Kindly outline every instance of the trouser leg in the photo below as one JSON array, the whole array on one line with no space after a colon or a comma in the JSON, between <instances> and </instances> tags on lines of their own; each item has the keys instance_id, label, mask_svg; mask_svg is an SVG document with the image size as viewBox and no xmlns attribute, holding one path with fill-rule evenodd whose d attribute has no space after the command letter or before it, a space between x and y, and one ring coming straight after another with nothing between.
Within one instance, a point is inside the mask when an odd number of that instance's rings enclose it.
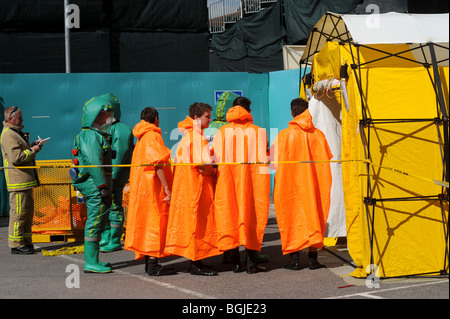
<instances>
[{"instance_id":1,"label":"trouser leg","mask_svg":"<svg viewBox=\"0 0 450 319\"><path fill-rule=\"evenodd\" d=\"M122 225L124 221L123 197L123 191L124 185L123 183L113 182L112 193L112 204L111 208L109 212L109 220L111 224Z\"/></svg>"},{"instance_id":2,"label":"trouser leg","mask_svg":"<svg viewBox=\"0 0 450 319\"><path fill-rule=\"evenodd\" d=\"M23 191L12 191L9 196L10 204L9 229L8 230L8 244L10 248L18 248L18 247L32 244L32 225L34 210L33 191L31 189Z\"/></svg>"},{"instance_id":3,"label":"trouser leg","mask_svg":"<svg viewBox=\"0 0 450 319\"><path fill-rule=\"evenodd\" d=\"M112 205L108 211L106 224L105 230L102 234L102 241L100 245L100 252L111 252L122 249L121 242L121 238L123 231L123 226L124 214L122 204L123 191L123 187L114 183L113 187L112 200ZM102 243L104 237L108 237L106 243Z\"/></svg>"},{"instance_id":4,"label":"trouser leg","mask_svg":"<svg viewBox=\"0 0 450 319\"><path fill-rule=\"evenodd\" d=\"M88 195L84 194L86 198L87 214L87 219L85 227L85 242L84 249L85 265L84 270L85 272L104 273L111 272L111 268L110 265L100 262L98 258L99 252L99 243L101 234L104 228L105 215L109 208L102 203L100 193L97 188L91 188Z\"/></svg>"},{"instance_id":5,"label":"trouser leg","mask_svg":"<svg viewBox=\"0 0 450 319\"><path fill-rule=\"evenodd\" d=\"M257 265L256 260L256 251L248 249L246 249L247 267L247 269L249 269L256 266Z\"/></svg>"},{"instance_id":6,"label":"trouser leg","mask_svg":"<svg viewBox=\"0 0 450 319\"><path fill-rule=\"evenodd\" d=\"M99 241L104 228L105 223L107 218L105 216L109 208L102 203L100 193L97 189L93 189L89 195L85 194L86 199L87 213L87 218L85 226L85 238L91 241Z\"/></svg>"}]
</instances>

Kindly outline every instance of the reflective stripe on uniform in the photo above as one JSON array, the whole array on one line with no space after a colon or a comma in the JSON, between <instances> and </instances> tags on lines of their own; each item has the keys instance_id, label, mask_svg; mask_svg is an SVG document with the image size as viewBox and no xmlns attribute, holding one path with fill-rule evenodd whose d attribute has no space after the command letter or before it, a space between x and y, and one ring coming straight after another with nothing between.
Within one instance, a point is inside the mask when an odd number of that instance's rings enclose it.
<instances>
[{"instance_id":1,"label":"reflective stripe on uniform","mask_svg":"<svg viewBox=\"0 0 450 319\"><path fill-rule=\"evenodd\" d=\"M21 214L22 207L21 206L21 194L16 194L16 214L19 215Z\"/></svg>"}]
</instances>

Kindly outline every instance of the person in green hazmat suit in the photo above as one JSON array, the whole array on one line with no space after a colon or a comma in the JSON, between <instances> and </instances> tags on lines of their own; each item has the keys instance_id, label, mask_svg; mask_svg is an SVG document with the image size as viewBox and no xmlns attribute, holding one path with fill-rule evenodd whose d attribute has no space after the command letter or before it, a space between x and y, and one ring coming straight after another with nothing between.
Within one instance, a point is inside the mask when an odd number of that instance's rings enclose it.
<instances>
[{"instance_id":1,"label":"person in green hazmat suit","mask_svg":"<svg viewBox=\"0 0 450 319\"><path fill-rule=\"evenodd\" d=\"M130 171L130 166L122 167L113 165L118 165L131 164L132 155L134 144L134 137L132 133L132 129L124 123L120 122L121 116L120 102L113 94L108 93L98 97L110 102L114 115L110 130L111 139L112 161L113 166L112 171L112 204L107 214L108 218L103 233L101 234L100 247L100 252L111 252L122 249L120 240L123 232L124 212L122 204L123 194L123 190L129 179Z\"/></svg>"},{"instance_id":2,"label":"person in green hazmat suit","mask_svg":"<svg viewBox=\"0 0 450 319\"><path fill-rule=\"evenodd\" d=\"M215 136L219 130L223 125L228 124L226 119L226 115L229 109L233 107L233 101L240 96L230 91L224 91L218 98L213 115L213 120L210 124L209 127L204 130L204 135L208 141L211 147ZM255 250L255 262L264 263L269 261L269 256L262 254ZM232 264L232 251L226 251L223 255L222 264Z\"/></svg>"},{"instance_id":3,"label":"person in green hazmat suit","mask_svg":"<svg viewBox=\"0 0 450 319\"><path fill-rule=\"evenodd\" d=\"M81 132L76 136L72 152L73 157L72 160L73 166L69 172L72 182L73 187L84 195L86 200L87 212L87 218L84 233L84 255L85 261L84 272L89 273L107 273L113 271L110 264L99 261L99 243L106 219L105 216L112 203L111 180L112 168L110 140L109 131L113 116L113 110L110 101L104 99L99 97L93 97L83 106L82 127Z\"/></svg>"},{"instance_id":4,"label":"person in green hazmat suit","mask_svg":"<svg viewBox=\"0 0 450 319\"><path fill-rule=\"evenodd\" d=\"M213 120L210 124L208 128L204 129L204 135L209 143L212 148L212 142L216 134L220 128L224 125L228 123L226 119L226 115L229 109L233 107L233 103L235 99L240 96L232 92L226 91L220 95L216 103L215 109L213 115Z\"/></svg>"}]
</instances>

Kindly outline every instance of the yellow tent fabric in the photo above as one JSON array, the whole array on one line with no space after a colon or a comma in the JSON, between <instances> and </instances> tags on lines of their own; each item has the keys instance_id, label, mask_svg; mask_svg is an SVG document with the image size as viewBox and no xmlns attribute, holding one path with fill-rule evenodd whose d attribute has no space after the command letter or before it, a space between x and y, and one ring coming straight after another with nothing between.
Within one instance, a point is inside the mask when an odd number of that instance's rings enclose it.
<instances>
[{"instance_id":1,"label":"yellow tent fabric","mask_svg":"<svg viewBox=\"0 0 450 319\"><path fill-rule=\"evenodd\" d=\"M448 223L448 202L442 212L439 200L390 200L410 197L417 197L441 194L443 187L431 182L431 178L442 182L443 167L437 132L443 135L442 123L437 124L432 121L394 121L390 123L374 123L361 129L359 125L362 118L362 100L366 108L367 117L373 119L433 119L438 117L440 111L436 101L436 94L432 85L433 71L408 60L392 57L363 65L360 70L349 67L353 62L350 50L357 56L356 47L327 41L319 53L314 55L312 74L315 82L335 77L339 79L340 66L349 63L347 87L350 109L346 111L340 92L336 91L336 97L342 106L342 163L346 216L348 250L358 268L350 275L357 277L366 277L372 270L371 263L378 269L380 278L441 272L445 266L448 274L443 216ZM379 59L383 53L360 46L360 63ZM448 113L448 96L449 78L448 67L439 67ZM392 53L408 51L408 46L399 44L392 45L385 44L371 46ZM367 165L361 161L345 161L365 158L364 141L368 141L369 160L375 165ZM364 199L368 193L368 184L376 201L366 205ZM420 179L398 173L398 170L426 178ZM357 81L360 76L363 95L359 91ZM402 56L415 60L409 51ZM373 248L369 246L373 235Z\"/></svg>"}]
</instances>

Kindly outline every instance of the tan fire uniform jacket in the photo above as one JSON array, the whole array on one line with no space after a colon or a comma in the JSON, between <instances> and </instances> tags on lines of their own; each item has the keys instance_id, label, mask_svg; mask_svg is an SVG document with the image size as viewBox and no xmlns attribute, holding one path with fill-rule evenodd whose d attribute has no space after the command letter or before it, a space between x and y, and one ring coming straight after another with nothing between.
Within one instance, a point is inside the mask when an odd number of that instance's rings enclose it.
<instances>
[{"instance_id":1,"label":"tan fire uniform jacket","mask_svg":"<svg viewBox=\"0 0 450 319\"><path fill-rule=\"evenodd\" d=\"M35 166L35 159L36 153L30 146L28 133L21 132L21 128L3 121L3 129L0 138L1 149L4 163L4 167L19 166ZM39 182L37 173L35 169L5 169L5 177L8 191L20 191L30 189L39 186Z\"/></svg>"}]
</instances>

